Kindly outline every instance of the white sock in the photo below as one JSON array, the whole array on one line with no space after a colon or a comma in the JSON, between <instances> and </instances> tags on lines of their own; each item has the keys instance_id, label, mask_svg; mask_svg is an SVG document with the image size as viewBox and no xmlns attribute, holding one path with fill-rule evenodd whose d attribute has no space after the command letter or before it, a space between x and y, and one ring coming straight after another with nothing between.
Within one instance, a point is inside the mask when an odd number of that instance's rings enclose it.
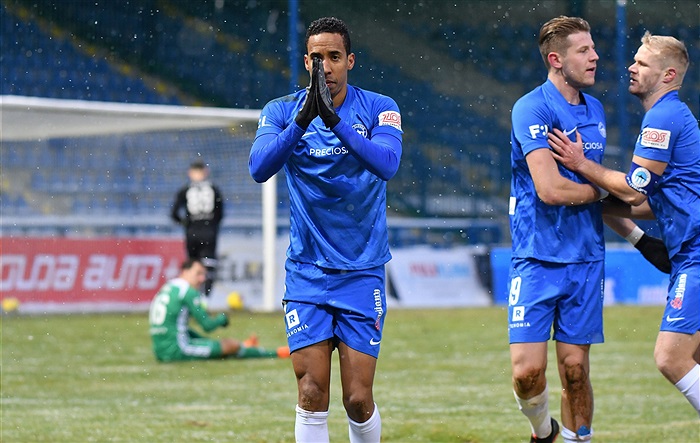
<instances>
[{"instance_id":1,"label":"white sock","mask_svg":"<svg viewBox=\"0 0 700 443\"><path fill-rule=\"evenodd\" d=\"M696 364L682 379L675 384L676 388L683 394L700 415L700 364Z\"/></svg>"},{"instance_id":2,"label":"white sock","mask_svg":"<svg viewBox=\"0 0 700 443\"><path fill-rule=\"evenodd\" d=\"M562 438L564 443L577 443L590 441L592 440L593 432L592 428L589 429L589 433L583 436L580 436L576 433L570 430L563 426L561 428L560 434Z\"/></svg>"},{"instance_id":3,"label":"white sock","mask_svg":"<svg viewBox=\"0 0 700 443\"><path fill-rule=\"evenodd\" d=\"M552 431L551 422L551 418L548 407L548 385L546 385L543 392L527 400L519 398L514 391L515 398L521 412L529 419L532 430L532 433L540 438L546 437L550 435Z\"/></svg>"},{"instance_id":4,"label":"white sock","mask_svg":"<svg viewBox=\"0 0 700 443\"><path fill-rule=\"evenodd\" d=\"M348 417L349 427L349 439L350 443L371 443L380 442L381 434L381 419L376 402L374 405L374 411L370 418L367 421L360 423L354 421Z\"/></svg>"},{"instance_id":5,"label":"white sock","mask_svg":"<svg viewBox=\"0 0 700 443\"><path fill-rule=\"evenodd\" d=\"M295 440L298 443L325 443L329 442L329 437L327 421L328 411L322 412L315 412L307 411L296 405Z\"/></svg>"}]
</instances>

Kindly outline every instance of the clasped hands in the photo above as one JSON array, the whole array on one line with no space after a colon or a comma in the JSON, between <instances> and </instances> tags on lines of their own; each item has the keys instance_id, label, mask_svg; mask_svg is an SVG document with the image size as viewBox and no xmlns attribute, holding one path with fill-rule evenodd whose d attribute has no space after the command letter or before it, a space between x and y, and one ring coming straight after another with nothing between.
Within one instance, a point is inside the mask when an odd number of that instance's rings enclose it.
<instances>
[{"instance_id":1,"label":"clasped hands","mask_svg":"<svg viewBox=\"0 0 700 443\"><path fill-rule=\"evenodd\" d=\"M312 61L312 68L310 85L306 88L307 92L304 103L295 120L298 125L304 129L308 128L309 125L316 116L320 116L326 127L333 129L339 122L341 118L336 114L330 92L326 83L323 62L320 58L314 57Z\"/></svg>"}]
</instances>

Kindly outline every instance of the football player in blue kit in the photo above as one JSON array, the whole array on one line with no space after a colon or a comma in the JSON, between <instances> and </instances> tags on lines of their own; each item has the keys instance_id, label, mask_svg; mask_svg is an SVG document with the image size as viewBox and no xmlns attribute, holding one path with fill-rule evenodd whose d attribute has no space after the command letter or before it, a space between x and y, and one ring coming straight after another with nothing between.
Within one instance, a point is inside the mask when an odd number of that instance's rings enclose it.
<instances>
[{"instance_id":1,"label":"football player in blue kit","mask_svg":"<svg viewBox=\"0 0 700 443\"><path fill-rule=\"evenodd\" d=\"M296 407L295 437L298 442L323 442L329 439L327 426L332 352L338 348L343 402L348 418L350 442L379 442L381 433L381 418L373 397L373 383L386 312L384 264L390 260L386 219L386 183L397 172L402 152L401 114L392 98L347 85L348 73L356 63L345 22L327 16L311 23L306 34L304 63L311 76L310 87L271 101L262 109L255 141L250 151L249 168L254 181L263 182L284 168L290 197L290 245L287 252L284 304L287 333L298 390L298 403Z\"/></svg>"},{"instance_id":2,"label":"football player in blue kit","mask_svg":"<svg viewBox=\"0 0 700 443\"><path fill-rule=\"evenodd\" d=\"M560 432L565 442L588 441L592 438L593 392L589 377L590 367L589 361L590 345L603 342L604 231L601 199L605 193L581 176L557 165L548 146L547 134L554 129L567 134L579 133L584 142L586 158L595 163L602 162L606 141L606 123L603 106L599 101L581 90L594 84L598 58L588 22L580 18L560 16L543 24L539 36L539 49L548 71L547 81L519 99L512 108L511 156L512 176L509 208L512 242L512 256L509 279L509 335L514 395L519 408L531 423L531 442L553 442ZM550 415L546 374L548 341L553 331L562 390L561 411L562 426ZM659 239L646 236L635 245L658 268L669 260ZM637 227L630 219L606 217L604 222L625 238Z\"/></svg>"},{"instance_id":3,"label":"football player in blue kit","mask_svg":"<svg viewBox=\"0 0 700 443\"><path fill-rule=\"evenodd\" d=\"M630 77L629 92L639 98L646 113L636 142L629 173L614 171L586 159L582 152L581 134L571 135L573 142L560 131L550 135L550 145L555 150L554 158L569 169L579 173L617 198L609 203L611 214L635 218L655 217L658 221L663 239L669 253L671 264L670 282L667 302L656 343L654 355L658 369L687 399L700 415L700 140L700 131L697 120L686 104L679 100L678 93L689 65L688 53L684 44L673 37L652 35L647 31L629 69Z\"/></svg>"}]
</instances>

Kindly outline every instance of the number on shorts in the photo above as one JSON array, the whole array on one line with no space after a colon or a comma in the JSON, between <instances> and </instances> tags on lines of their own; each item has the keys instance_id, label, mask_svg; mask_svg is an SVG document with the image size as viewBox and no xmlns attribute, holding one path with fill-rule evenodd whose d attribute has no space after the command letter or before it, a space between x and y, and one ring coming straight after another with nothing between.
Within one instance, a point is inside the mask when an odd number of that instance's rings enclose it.
<instances>
[{"instance_id":1,"label":"number on shorts","mask_svg":"<svg viewBox=\"0 0 700 443\"><path fill-rule=\"evenodd\" d=\"M522 278L519 276L512 279L511 281L509 297L509 305L513 306L517 304L519 300L521 284Z\"/></svg>"}]
</instances>

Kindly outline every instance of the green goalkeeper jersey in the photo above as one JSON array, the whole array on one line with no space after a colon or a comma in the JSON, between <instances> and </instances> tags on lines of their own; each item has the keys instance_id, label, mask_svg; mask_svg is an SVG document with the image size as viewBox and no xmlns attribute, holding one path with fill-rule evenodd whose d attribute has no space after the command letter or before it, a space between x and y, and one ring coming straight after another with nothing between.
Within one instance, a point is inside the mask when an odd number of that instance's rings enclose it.
<instances>
[{"instance_id":1,"label":"green goalkeeper jersey","mask_svg":"<svg viewBox=\"0 0 700 443\"><path fill-rule=\"evenodd\" d=\"M149 314L150 334L152 338L154 352L159 360L171 360L178 359L183 354L183 350L189 346L192 339L188 326L190 317L194 318L204 331L209 332L228 323L226 316L222 313L215 317L210 317L203 306L200 293L182 278L176 278L166 283L155 296L151 304Z\"/></svg>"}]
</instances>

